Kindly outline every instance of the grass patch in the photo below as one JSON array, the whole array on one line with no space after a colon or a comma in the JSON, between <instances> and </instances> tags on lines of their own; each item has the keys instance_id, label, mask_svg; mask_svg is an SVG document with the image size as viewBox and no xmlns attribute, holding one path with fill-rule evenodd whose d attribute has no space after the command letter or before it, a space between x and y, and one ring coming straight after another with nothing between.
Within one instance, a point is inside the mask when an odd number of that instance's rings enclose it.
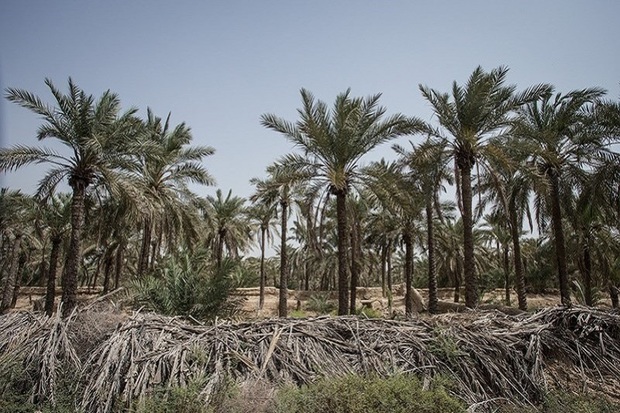
<instances>
[{"instance_id":1,"label":"grass patch","mask_svg":"<svg viewBox=\"0 0 620 413\"><path fill-rule=\"evenodd\" d=\"M341 378L323 379L301 388L289 387L280 390L276 397L274 413L326 413L377 413L382 412L403 413L407 412L428 413L462 413L466 411L464 405L449 394L441 381L433 381L425 390L421 381L415 377L411 376L397 375L389 378L367 377L351 375Z\"/></svg>"}]
</instances>

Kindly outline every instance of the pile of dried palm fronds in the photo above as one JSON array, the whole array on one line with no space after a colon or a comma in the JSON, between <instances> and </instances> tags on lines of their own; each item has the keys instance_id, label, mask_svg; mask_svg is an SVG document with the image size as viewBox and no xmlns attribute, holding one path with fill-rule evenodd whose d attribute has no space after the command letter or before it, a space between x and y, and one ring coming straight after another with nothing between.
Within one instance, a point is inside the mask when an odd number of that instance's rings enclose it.
<instances>
[{"instance_id":1,"label":"pile of dried palm fronds","mask_svg":"<svg viewBox=\"0 0 620 413\"><path fill-rule=\"evenodd\" d=\"M85 411L110 412L114 403L125 402L143 397L161 386L183 385L197 378L204 378L203 395L207 403L230 378L240 382L264 381L306 383L319 377L358 373L384 376L402 372L423 376L448 375L456 382L457 395L469 403L501 398L520 403L537 402L550 386L584 386L616 396L620 388L620 314L612 312L582 307L569 308L550 308L531 315L509 316L499 312L477 312L420 318L412 321L322 317L314 319L279 319L240 323L220 322L207 326L189 324L177 319L148 314L136 314L124 323L119 324L110 336L80 361L73 357L70 329L72 321L45 321L24 313L8 315L0 319L0 347L3 361L20 356L24 363L71 363L80 373L80 405ZM33 392L40 397L53 397L53 385L39 386ZM53 378L53 371L48 367L40 382Z\"/></svg>"}]
</instances>

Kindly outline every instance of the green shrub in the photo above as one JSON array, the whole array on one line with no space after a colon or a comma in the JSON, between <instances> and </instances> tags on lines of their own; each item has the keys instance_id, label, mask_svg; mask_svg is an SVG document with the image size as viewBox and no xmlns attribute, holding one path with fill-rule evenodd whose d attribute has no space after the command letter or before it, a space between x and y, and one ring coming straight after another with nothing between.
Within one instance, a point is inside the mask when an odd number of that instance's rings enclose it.
<instances>
[{"instance_id":1,"label":"green shrub","mask_svg":"<svg viewBox=\"0 0 620 413\"><path fill-rule=\"evenodd\" d=\"M383 314L381 310L377 310L371 307L367 307L365 306L360 308L356 310L357 315L368 318L382 318Z\"/></svg>"},{"instance_id":2,"label":"green shrub","mask_svg":"<svg viewBox=\"0 0 620 413\"><path fill-rule=\"evenodd\" d=\"M134 306L143 307L164 315L181 316L202 320L214 319L217 315L224 317L233 315L237 309L239 303L229 299L229 293L235 287L234 280L230 275L235 271L237 263L225 260L219 269L207 265L205 259L198 254L194 255L185 254L180 257L170 257L161 264L149 275L132 283L130 290L134 295Z\"/></svg>"},{"instance_id":3,"label":"green shrub","mask_svg":"<svg viewBox=\"0 0 620 413\"><path fill-rule=\"evenodd\" d=\"M329 299L329 295L326 293L317 293L309 297L308 301L306 306L309 311L315 312L319 314L328 314L336 309L336 305L333 301Z\"/></svg>"},{"instance_id":4,"label":"green shrub","mask_svg":"<svg viewBox=\"0 0 620 413\"><path fill-rule=\"evenodd\" d=\"M131 411L133 413L210 413L200 395L202 383L199 379L185 387L176 387L159 389L147 397L138 402Z\"/></svg>"},{"instance_id":5,"label":"green shrub","mask_svg":"<svg viewBox=\"0 0 620 413\"><path fill-rule=\"evenodd\" d=\"M422 413L465 413L465 408L461 403L449 395L443 385L438 382L433 382L428 390L424 390L422 384L416 377L399 375L388 378L370 378L353 375L341 378L331 379L324 379L312 384L300 388L292 387L285 388L279 391L276 397L274 412L279 413L314 412L327 413L371 413L378 412L407 413L411 412Z\"/></svg>"}]
</instances>

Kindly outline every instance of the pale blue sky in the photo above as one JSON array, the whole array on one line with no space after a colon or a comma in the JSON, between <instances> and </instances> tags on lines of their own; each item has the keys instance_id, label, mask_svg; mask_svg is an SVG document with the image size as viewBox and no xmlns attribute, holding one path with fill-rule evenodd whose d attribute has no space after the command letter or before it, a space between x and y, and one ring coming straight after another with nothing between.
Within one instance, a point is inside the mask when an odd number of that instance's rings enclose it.
<instances>
[{"instance_id":1,"label":"pale blue sky","mask_svg":"<svg viewBox=\"0 0 620 413\"><path fill-rule=\"evenodd\" d=\"M284 138L259 126L260 115L269 112L294 121L300 104L299 89L305 87L330 104L337 94L351 87L354 97L383 92L382 103L390 113L399 112L431 120L431 111L417 90L420 83L448 92L454 79L462 83L478 64L489 70L500 65L510 66L509 81L523 88L535 83L550 82L560 91L596 86L608 89L610 98L620 99L620 1L372 1L368 0L262 1L66 1L1 0L0 5L0 86L26 89L51 102L44 80L47 76L65 91L68 76L89 93L99 97L107 88L119 94L125 108L136 106L144 113L148 105L162 118L171 110L173 123L185 122L193 129L194 143L215 146L216 154L204 162L222 189L246 197L253 191L248 179L263 176L265 167L292 149ZM49 146L52 142L36 142L35 131L40 122L32 113L2 99L0 106L0 133L4 147L17 143ZM1 185L33 190L45 169L29 167L3 177ZM372 153L367 161L393 156L389 144ZM202 195L213 193L215 188L196 189Z\"/></svg>"}]
</instances>

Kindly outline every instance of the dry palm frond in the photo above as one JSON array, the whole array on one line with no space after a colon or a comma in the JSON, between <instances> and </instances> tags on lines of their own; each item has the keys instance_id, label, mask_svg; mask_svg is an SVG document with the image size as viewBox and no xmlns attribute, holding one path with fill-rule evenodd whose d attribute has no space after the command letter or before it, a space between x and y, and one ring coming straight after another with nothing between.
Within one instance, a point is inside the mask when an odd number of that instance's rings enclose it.
<instances>
[{"instance_id":1,"label":"dry palm frond","mask_svg":"<svg viewBox=\"0 0 620 413\"><path fill-rule=\"evenodd\" d=\"M545 367L558 361L569 361L576 381L593 383L620 379L620 315L576 306L571 309L554 308L532 315L513 317L497 312L442 316L405 322L347 317L300 320L269 320L252 323L221 323L211 326L190 326L178 320L151 315L137 315L121 327L93 353L84 372L85 389L82 407L89 411L110 412L112 400L119 398L125 401L145 396L157 386L183 385L196 377L206 377L203 394L207 402L227 376L241 382L265 379L275 382L307 383L321 376L336 376L350 373L388 375L400 372L429 376L440 374L449 375L456 381L459 396L470 403L505 397L520 403L537 402L546 391L549 380L558 381L555 372Z\"/></svg>"},{"instance_id":2,"label":"dry palm frond","mask_svg":"<svg viewBox=\"0 0 620 413\"><path fill-rule=\"evenodd\" d=\"M33 394L38 399L54 400L54 385L59 371L71 370L79 372L80 408L90 412L111 412L117 403L131 404L134 400L147 396L157 389L200 382L205 403L209 403L230 379L242 383L263 382L304 384L325 376L339 376L352 373L385 376L397 373L414 374L425 377L444 375L453 378L455 394L473 406L492 405L492 400L508 400L523 404L538 402L550 387L585 386L618 398L620 379L620 314L583 307L545 309L535 314L511 316L498 312L472 312L401 321L350 317L321 317L313 319L276 319L242 323L218 322L212 325L193 325L176 318L137 313L114 328L110 322L105 334L100 333L99 345L91 350L81 349L82 361L77 357L74 349L79 347L80 314L67 320L34 316L27 313L12 313L0 318L0 374L17 362L37 373Z\"/></svg>"}]
</instances>

